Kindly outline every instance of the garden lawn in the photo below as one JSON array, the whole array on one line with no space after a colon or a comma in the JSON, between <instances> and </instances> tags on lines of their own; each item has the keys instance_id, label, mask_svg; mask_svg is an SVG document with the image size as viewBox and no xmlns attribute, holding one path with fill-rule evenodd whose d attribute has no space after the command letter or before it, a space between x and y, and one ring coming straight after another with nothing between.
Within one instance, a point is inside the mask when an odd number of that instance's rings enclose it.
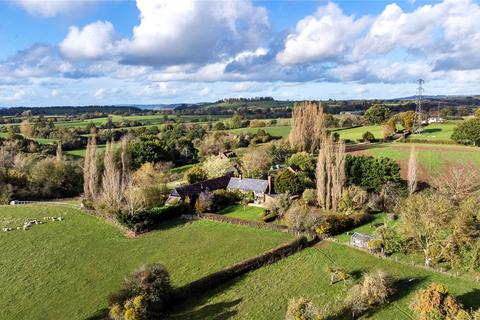
<instances>
[{"instance_id":1,"label":"garden lawn","mask_svg":"<svg viewBox=\"0 0 480 320\"><path fill-rule=\"evenodd\" d=\"M144 263L162 262L170 273L174 285L184 285L200 277L234 263L263 252L290 240L291 236L286 234L209 221L199 221L187 223L177 220L160 230L151 232L134 239L126 239L114 225L70 207L49 205L51 206L0 206L0 226L17 226L30 219L42 219L47 216L63 216L66 220L58 222L49 222L43 225L35 225L28 231L0 232L0 245L2 252L0 259L0 285L3 289L0 294L0 319L86 319L105 307L107 295L119 287L124 277Z\"/></svg>"},{"instance_id":2,"label":"garden lawn","mask_svg":"<svg viewBox=\"0 0 480 320\"><path fill-rule=\"evenodd\" d=\"M328 242L324 242L314 247L303 250L276 263L254 271L238 279L228 282L221 288L206 293L199 298L188 301L171 315L170 319L284 319L289 299L302 296L311 300L319 306L330 304L332 308L330 315L340 311L348 289L352 286L353 282L348 283L346 288L343 283L330 284L330 277L326 267L344 268L357 281L364 272L381 269L399 280L397 294L392 298L393 302L381 309L375 310L369 319L387 319L392 320L415 319L408 306L416 290L424 287L433 281L443 283L468 307L480 307L480 285L468 280L455 278L411 266L399 264L389 260L383 260L344 245ZM348 314L335 317L335 319L349 319Z\"/></svg>"},{"instance_id":3,"label":"garden lawn","mask_svg":"<svg viewBox=\"0 0 480 320\"><path fill-rule=\"evenodd\" d=\"M480 149L477 147L470 147L458 145L424 144L417 143L413 144L405 143L389 143L387 144L372 144L365 150L353 152L353 154L365 154L380 157L387 157L400 162L402 177L405 179L407 175L408 163L411 147L414 146L418 156L417 157L420 168L420 179L428 181L433 177L444 172L450 166L454 166L459 165L476 171L480 166Z\"/></svg>"},{"instance_id":4,"label":"garden lawn","mask_svg":"<svg viewBox=\"0 0 480 320\"><path fill-rule=\"evenodd\" d=\"M259 221L264 221L258 216L262 213L266 211L262 208L251 206L236 205L232 205L225 208L218 212L218 214L221 214L227 216L246 220Z\"/></svg>"}]
</instances>

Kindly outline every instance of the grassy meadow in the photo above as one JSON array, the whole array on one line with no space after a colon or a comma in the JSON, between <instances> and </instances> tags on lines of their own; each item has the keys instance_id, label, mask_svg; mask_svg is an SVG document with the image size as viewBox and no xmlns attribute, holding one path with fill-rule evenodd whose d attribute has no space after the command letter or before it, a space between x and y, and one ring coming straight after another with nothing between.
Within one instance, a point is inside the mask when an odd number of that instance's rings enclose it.
<instances>
[{"instance_id":1,"label":"grassy meadow","mask_svg":"<svg viewBox=\"0 0 480 320\"><path fill-rule=\"evenodd\" d=\"M254 271L238 279L228 282L220 288L209 292L178 307L176 312L168 319L284 319L289 298L304 296L320 306L330 304L329 316L337 315L337 319L349 319L348 315L339 315L348 290L361 276L365 272L381 269L395 278L398 290L392 299L392 303L374 311L362 319L385 319L394 320L413 319L413 315L408 306L416 291L432 282L441 282L468 307L480 307L480 285L466 279L450 277L423 269L378 258L364 252L337 243L324 242L302 251L273 264ZM352 275L353 280L345 286L341 283L330 285L330 274L326 271L328 267L342 268Z\"/></svg>"},{"instance_id":2,"label":"grassy meadow","mask_svg":"<svg viewBox=\"0 0 480 320\"><path fill-rule=\"evenodd\" d=\"M174 285L183 285L200 277L251 256L258 254L290 240L291 235L208 221L198 221L190 223L174 221L160 230L154 231L134 239L128 239L114 226L71 207L48 205L50 206L0 206L0 223L1 227L22 225L26 221L32 219L42 220L45 216L62 216L66 220L42 225L35 225L28 231L18 230L0 233L0 245L2 249L0 260L0 287L5 288L0 295L0 319L87 319L106 307L106 299L109 293L117 289L126 275L145 263L161 262L166 266L170 273Z\"/></svg>"},{"instance_id":3,"label":"grassy meadow","mask_svg":"<svg viewBox=\"0 0 480 320\"><path fill-rule=\"evenodd\" d=\"M480 168L480 153L478 148L455 145L408 143L387 143L383 144L374 144L367 146L365 150L352 152L355 154L365 154L380 157L388 157L399 162L402 170L402 175L405 179L407 173L408 161L410 154L411 148L414 147L417 153L417 157L420 168L420 177L425 180L429 180L430 178L442 173L450 166L460 165L477 170Z\"/></svg>"}]
</instances>

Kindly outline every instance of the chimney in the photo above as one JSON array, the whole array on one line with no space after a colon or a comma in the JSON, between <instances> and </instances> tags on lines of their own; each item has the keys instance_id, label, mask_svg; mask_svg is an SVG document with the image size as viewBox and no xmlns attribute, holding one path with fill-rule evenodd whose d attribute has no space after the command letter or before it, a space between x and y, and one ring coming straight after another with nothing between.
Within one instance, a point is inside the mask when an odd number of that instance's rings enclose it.
<instances>
[{"instance_id":1,"label":"chimney","mask_svg":"<svg viewBox=\"0 0 480 320\"><path fill-rule=\"evenodd\" d=\"M268 194L271 194L272 192L272 178L269 174L268 179Z\"/></svg>"}]
</instances>

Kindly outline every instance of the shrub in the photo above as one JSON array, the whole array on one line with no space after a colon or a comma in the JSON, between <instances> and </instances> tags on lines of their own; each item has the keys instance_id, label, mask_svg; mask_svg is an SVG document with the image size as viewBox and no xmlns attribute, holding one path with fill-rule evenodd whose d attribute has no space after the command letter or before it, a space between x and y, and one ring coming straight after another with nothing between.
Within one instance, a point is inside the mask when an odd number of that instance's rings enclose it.
<instances>
[{"instance_id":1,"label":"shrub","mask_svg":"<svg viewBox=\"0 0 480 320\"><path fill-rule=\"evenodd\" d=\"M110 314L117 317L113 319L122 319L118 317L122 315L124 319L137 319L136 315L144 317L139 319L155 319L160 317L164 311L172 295L173 290L168 272L162 264L153 264L140 267L138 270L131 274L125 279L121 288L116 292L109 296Z\"/></svg>"},{"instance_id":2,"label":"shrub","mask_svg":"<svg viewBox=\"0 0 480 320\"><path fill-rule=\"evenodd\" d=\"M375 234L376 238L380 239L383 246L384 252L387 255L402 251L403 249L403 245L401 237L398 234L393 228L387 226L383 226L375 229Z\"/></svg>"},{"instance_id":3,"label":"shrub","mask_svg":"<svg viewBox=\"0 0 480 320\"><path fill-rule=\"evenodd\" d=\"M224 208L237 202L242 200L242 194L238 192L234 192L220 189L221 190L215 190L213 193L213 202L212 207L213 211L218 211Z\"/></svg>"},{"instance_id":4,"label":"shrub","mask_svg":"<svg viewBox=\"0 0 480 320\"><path fill-rule=\"evenodd\" d=\"M187 171L185 175L186 180L191 184L198 182L204 181L208 179L207 173L199 166L194 166Z\"/></svg>"},{"instance_id":5,"label":"shrub","mask_svg":"<svg viewBox=\"0 0 480 320\"><path fill-rule=\"evenodd\" d=\"M374 136L371 132L367 131L362 135L362 141L365 142L373 142L375 141L375 137Z\"/></svg>"},{"instance_id":6,"label":"shrub","mask_svg":"<svg viewBox=\"0 0 480 320\"><path fill-rule=\"evenodd\" d=\"M286 213L290 206L292 201L290 200L291 196L287 193L285 194L281 194L273 200L266 204L268 212L273 215L276 217L280 217L281 218Z\"/></svg>"},{"instance_id":7,"label":"shrub","mask_svg":"<svg viewBox=\"0 0 480 320\"><path fill-rule=\"evenodd\" d=\"M348 299L352 312L354 318L361 314L370 308L376 306L387 303L394 290L392 286L393 281L391 277L382 271L381 270L365 274L362 279L360 284L354 286L351 290Z\"/></svg>"},{"instance_id":8,"label":"shrub","mask_svg":"<svg viewBox=\"0 0 480 320\"><path fill-rule=\"evenodd\" d=\"M196 201L195 206L196 211L199 213L211 212L213 209L213 193L209 191L204 191L199 194L199 195Z\"/></svg>"},{"instance_id":9,"label":"shrub","mask_svg":"<svg viewBox=\"0 0 480 320\"><path fill-rule=\"evenodd\" d=\"M461 306L454 297L449 294L447 287L441 284L431 283L429 287L419 291L411 302L410 308L419 314L421 320L446 319L455 319L456 315L461 311Z\"/></svg>"},{"instance_id":10,"label":"shrub","mask_svg":"<svg viewBox=\"0 0 480 320\"><path fill-rule=\"evenodd\" d=\"M290 207L284 216L284 221L291 229L302 232L308 232L314 230L322 222L323 218L321 211L315 207L309 207L302 205L297 202Z\"/></svg>"},{"instance_id":11,"label":"shrub","mask_svg":"<svg viewBox=\"0 0 480 320\"><path fill-rule=\"evenodd\" d=\"M304 190L304 186L302 182L298 177L298 176L293 173L287 169L282 169L276 176L274 181L275 191L279 193L289 193L295 195L301 194Z\"/></svg>"},{"instance_id":12,"label":"shrub","mask_svg":"<svg viewBox=\"0 0 480 320\"><path fill-rule=\"evenodd\" d=\"M329 214L325 215L323 220L315 229L318 234L323 235L332 236L343 232L351 229L355 227L366 223L371 220L371 215L364 213L354 213L350 215L336 214Z\"/></svg>"},{"instance_id":13,"label":"shrub","mask_svg":"<svg viewBox=\"0 0 480 320\"><path fill-rule=\"evenodd\" d=\"M116 217L119 222L131 230L138 232L146 231L153 227L156 224L180 217L182 214L186 214L190 213L190 209L188 205L183 203L176 204L178 205L169 206L157 207L142 211L134 215L130 215L125 211L121 210L117 212Z\"/></svg>"},{"instance_id":14,"label":"shrub","mask_svg":"<svg viewBox=\"0 0 480 320\"><path fill-rule=\"evenodd\" d=\"M303 201L306 205L315 206L318 204L317 199L317 193L316 189L305 189L303 193L302 194L302 199Z\"/></svg>"},{"instance_id":15,"label":"shrub","mask_svg":"<svg viewBox=\"0 0 480 320\"><path fill-rule=\"evenodd\" d=\"M322 319L321 313L319 309L309 300L302 297L295 299L290 299L288 305L287 311L286 313L285 320L318 320Z\"/></svg>"},{"instance_id":16,"label":"shrub","mask_svg":"<svg viewBox=\"0 0 480 320\"><path fill-rule=\"evenodd\" d=\"M345 189L341 200L339 204L339 211L347 214L351 214L355 211L362 209L366 203L368 199L368 193L360 187L356 186L350 186Z\"/></svg>"}]
</instances>

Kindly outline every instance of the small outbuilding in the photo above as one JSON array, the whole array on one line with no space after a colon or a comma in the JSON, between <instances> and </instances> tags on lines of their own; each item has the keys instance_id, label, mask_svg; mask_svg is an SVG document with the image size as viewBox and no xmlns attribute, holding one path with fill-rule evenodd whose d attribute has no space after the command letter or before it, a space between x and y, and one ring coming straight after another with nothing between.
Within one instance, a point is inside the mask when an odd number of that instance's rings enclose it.
<instances>
[{"instance_id":1,"label":"small outbuilding","mask_svg":"<svg viewBox=\"0 0 480 320\"><path fill-rule=\"evenodd\" d=\"M373 240L375 240L375 238L373 236L365 234L358 233L354 233L351 237L350 244L356 247L362 248L364 249L368 249L368 243Z\"/></svg>"}]
</instances>

